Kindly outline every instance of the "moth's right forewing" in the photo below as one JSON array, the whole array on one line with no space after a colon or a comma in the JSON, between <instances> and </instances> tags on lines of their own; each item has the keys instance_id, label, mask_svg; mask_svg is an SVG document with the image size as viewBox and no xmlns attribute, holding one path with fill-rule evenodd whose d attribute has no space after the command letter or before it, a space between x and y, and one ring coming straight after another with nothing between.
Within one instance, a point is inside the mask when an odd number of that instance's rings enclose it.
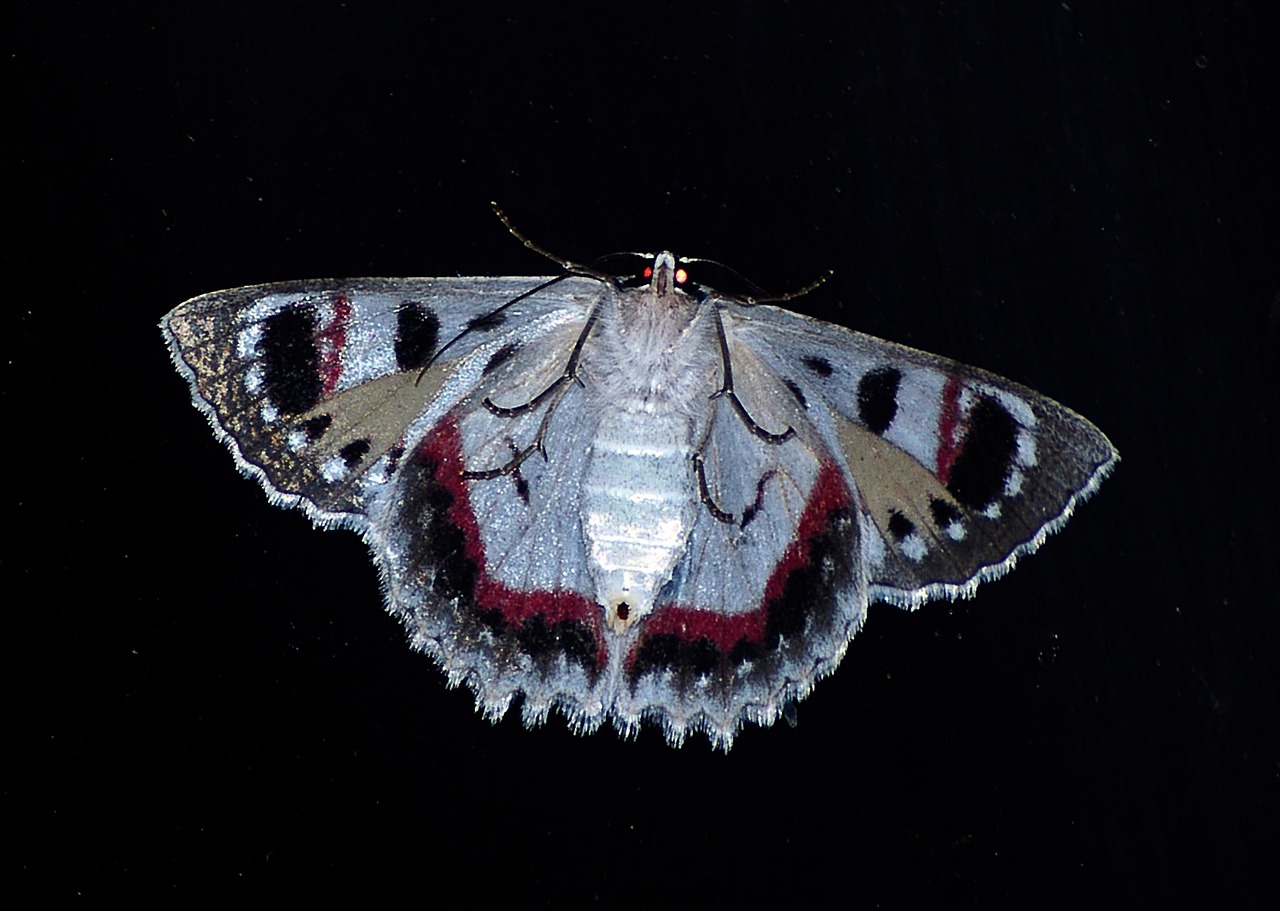
<instances>
[{"instance_id":1,"label":"moth's right forewing","mask_svg":"<svg viewBox=\"0 0 1280 911\"><path fill-rule=\"evenodd\" d=\"M806 412L830 451L837 454L874 533L864 537L873 598L912 607L932 598L970 595L980 581L998 577L1063 524L1078 501L1091 494L1119 458L1107 438L1083 417L1041 394L986 371L772 307L754 307L738 328L739 337L807 403Z\"/></svg>"}]
</instances>

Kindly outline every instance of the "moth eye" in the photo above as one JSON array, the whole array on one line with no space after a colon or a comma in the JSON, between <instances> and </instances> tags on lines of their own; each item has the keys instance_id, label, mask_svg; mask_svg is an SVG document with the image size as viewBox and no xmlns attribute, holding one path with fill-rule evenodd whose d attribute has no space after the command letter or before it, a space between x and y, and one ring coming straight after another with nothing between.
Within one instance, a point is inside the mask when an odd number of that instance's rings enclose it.
<instances>
[{"instance_id":1,"label":"moth eye","mask_svg":"<svg viewBox=\"0 0 1280 911\"><path fill-rule=\"evenodd\" d=\"M647 266L643 271L642 275L646 280L652 278L653 272L652 266Z\"/></svg>"},{"instance_id":2,"label":"moth eye","mask_svg":"<svg viewBox=\"0 0 1280 911\"><path fill-rule=\"evenodd\" d=\"M688 275L687 270L681 268L676 270L675 275L675 282L678 284L685 284L688 280Z\"/></svg>"}]
</instances>

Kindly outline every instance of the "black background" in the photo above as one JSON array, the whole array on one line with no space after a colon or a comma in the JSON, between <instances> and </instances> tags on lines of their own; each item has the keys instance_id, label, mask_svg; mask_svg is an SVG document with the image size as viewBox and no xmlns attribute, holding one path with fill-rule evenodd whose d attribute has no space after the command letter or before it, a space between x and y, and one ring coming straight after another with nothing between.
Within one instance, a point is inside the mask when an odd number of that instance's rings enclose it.
<instances>
[{"instance_id":1,"label":"black background","mask_svg":"<svg viewBox=\"0 0 1280 911\"><path fill-rule=\"evenodd\" d=\"M42 895L207 895L411 894L417 902L553 904L836 899L870 907L1051 906L1109 897L1172 905L1268 905L1277 840L1277 408L1280 299L1274 29L1268 4L1071 2L645 5L324 3L25 5L5 38L7 272L3 401L11 541L4 550L8 692L5 877ZM876 606L838 671L801 704L797 728L747 729L727 757L698 740L674 751L651 729L635 740L484 722L381 609L375 573L356 535L312 531L302 515L273 509L213 439L170 364L155 323L175 304L204 291L271 280L332 276L547 273L489 212L493 198L539 243L571 259L656 247L727 262L770 290L798 288L830 267L835 278L794 308L1002 373L1059 399L1100 425L1124 456L1114 476L1045 549L970 601L908 613Z\"/></svg>"}]
</instances>

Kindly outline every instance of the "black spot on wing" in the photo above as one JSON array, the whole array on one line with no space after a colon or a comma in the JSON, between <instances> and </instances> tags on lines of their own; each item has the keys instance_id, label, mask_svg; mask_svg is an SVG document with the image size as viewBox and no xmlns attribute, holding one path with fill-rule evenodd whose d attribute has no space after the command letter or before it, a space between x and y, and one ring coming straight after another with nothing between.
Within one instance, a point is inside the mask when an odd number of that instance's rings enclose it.
<instances>
[{"instance_id":1,"label":"black spot on wing","mask_svg":"<svg viewBox=\"0 0 1280 911\"><path fill-rule=\"evenodd\" d=\"M360 439L347 444L338 450L338 455L342 458L348 469L354 468L371 449L371 441L367 439Z\"/></svg>"},{"instance_id":2,"label":"black spot on wing","mask_svg":"<svg viewBox=\"0 0 1280 911\"><path fill-rule=\"evenodd\" d=\"M482 617L496 633L513 632L515 641L521 650L531 656L544 674L549 675L558 659L563 655L590 671L596 667L596 640L591 631L581 623L574 621L562 621L548 624L544 617L538 615L525 619L514 631L508 631L500 611L483 612Z\"/></svg>"},{"instance_id":3,"label":"black spot on wing","mask_svg":"<svg viewBox=\"0 0 1280 911\"><path fill-rule=\"evenodd\" d=\"M650 672L674 671L679 679L678 685L682 687L690 686L699 678L711 677L722 678L729 672L724 663L725 657L714 643L702 636L685 641L673 634L657 634L645 638L637 649L629 672L634 680Z\"/></svg>"},{"instance_id":4,"label":"black spot on wing","mask_svg":"<svg viewBox=\"0 0 1280 911\"><path fill-rule=\"evenodd\" d=\"M498 349L490 358L483 369L483 373L486 375L497 369L512 358L520 348L519 343L509 343Z\"/></svg>"},{"instance_id":5,"label":"black spot on wing","mask_svg":"<svg viewBox=\"0 0 1280 911\"><path fill-rule=\"evenodd\" d=\"M830 362L824 357L811 355L802 358L802 363L816 375L825 378L831 376L833 372L833 368Z\"/></svg>"},{"instance_id":6,"label":"black spot on wing","mask_svg":"<svg viewBox=\"0 0 1280 911\"><path fill-rule=\"evenodd\" d=\"M888 530L897 542L901 542L916 531L915 526L912 522L899 512L893 510L890 514L888 525Z\"/></svg>"},{"instance_id":7,"label":"black spot on wing","mask_svg":"<svg viewBox=\"0 0 1280 911\"><path fill-rule=\"evenodd\" d=\"M332 416L328 414L323 414L303 421L301 424L302 429L307 438L308 442L314 442L320 438L328 429L332 423Z\"/></svg>"},{"instance_id":8,"label":"black spot on wing","mask_svg":"<svg viewBox=\"0 0 1280 911\"><path fill-rule=\"evenodd\" d=\"M929 507L933 520L939 529L946 530L951 524L961 521L961 513L947 501L939 499L931 499Z\"/></svg>"},{"instance_id":9,"label":"black spot on wing","mask_svg":"<svg viewBox=\"0 0 1280 911\"><path fill-rule=\"evenodd\" d=\"M705 637L700 637L686 644L683 650L684 670L690 677L695 678L708 676L717 670L721 661L721 653L715 644Z\"/></svg>"},{"instance_id":10,"label":"black spot on wing","mask_svg":"<svg viewBox=\"0 0 1280 911\"><path fill-rule=\"evenodd\" d=\"M473 601L479 568L467 554L465 535L458 526L449 521L448 512L454 501L454 495L438 476L444 471L429 454L419 451L406 460L403 469L406 474L405 498L398 508L397 518L409 529L409 543L405 555L407 577L426 580L433 594L447 603L469 603Z\"/></svg>"},{"instance_id":11,"label":"black spot on wing","mask_svg":"<svg viewBox=\"0 0 1280 911\"><path fill-rule=\"evenodd\" d=\"M981 397L971 410L968 417L968 430L962 448L953 465L946 488L960 503L974 510L983 510L1000 495L1006 482L1016 450L1018 425L1006 408L992 397Z\"/></svg>"},{"instance_id":12,"label":"black spot on wing","mask_svg":"<svg viewBox=\"0 0 1280 911\"><path fill-rule=\"evenodd\" d=\"M301 414L311 409L323 395L323 385L319 369L319 355L315 340L317 325L315 309L311 304L296 304L265 318L257 348L263 372L263 388L268 400L284 414Z\"/></svg>"},{"instance_id":13,"label":"black spot on wing","mask_svg":"<svg viewBox=\"0 0 1280 911\"><path fill-rule=\"evenodd\" d=\"M898 407L897 397L902 375L898 368L884 367L870 371L862 377L858 384L857 399L859 418L868 429L877 434L883 434L891 425L897 413Z\"/></svg>"},{"instance_id":14,"label":"black spot on wing","mask_svg":"<svg viewBox=\"0 0 1280 911\"><path fill-rule=\"evenodd\" d=\"M742 639L734 645L730 652L729 659L731 666L737 667L746 662L754 662L759 661L767 655L762 644L748 639Z\"/></svg>"},{"instance_id":15,"label":"black spot on wing","mask_svg":"<svg viewBox=\"0 0 1280 911\"><path fill-rule=\"evenodd\" d=\"M491 311L491 312L475 317L468 321L465 328L469 331L489 331L503 325L506 320L506 313L501 311Z\"/></svg>"},{"instance_id":16,"label":"black spot on wing","mask_svg":"<svg viewBox=\"0 0 1280 911\"><path fill-rule=\"evenodd\" d=\"M788 378L783 378L783 382L791 392L802 408L808 409L807 400L803 392L795 382Z\"/></svg>"},{"instance_id":17,"label":"black spot on wing","mask_svg":"<svg viewBox=\"0 0 1280 911\"><path fill-rule=\"evenodd\" d=\"M390 448L387 452L386 466L385 471L388 477L394 474L398 468L405 451L405 447L402 443L398 443Z\"/></svg>"},{"instance_id":18,"label":"black spot on wing","mask_svg":"<svg viewBox=\"0 0 1280 911\"><path fill-rule=\"evenodd\" d=\"M680 661L681 643L677 635L664 633L651 635L645 638L637 650L631 669L632 678L638 678L651 671L657 671L676 667Z\"/></svg>"},{"instance_id":19,"label":"black spot on wing","mask_svg":"<svg viewBox=\"0 0 1280 911\"><path fill-rule=\"evenodd\" d=\"M397 311L397 325L394 349L398 368L403 371L420 369L426 366L435 352L438 342L440 322L436 314L424 303L406 300Z\"/></svg>"}]
</instances>

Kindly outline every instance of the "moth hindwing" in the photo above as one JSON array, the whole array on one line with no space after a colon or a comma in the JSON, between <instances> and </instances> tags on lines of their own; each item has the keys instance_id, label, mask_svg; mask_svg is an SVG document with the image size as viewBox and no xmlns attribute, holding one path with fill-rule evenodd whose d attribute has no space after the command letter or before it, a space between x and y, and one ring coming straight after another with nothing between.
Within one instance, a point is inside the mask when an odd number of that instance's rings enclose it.
<instances>
[{"instance_id":1,"label":"moth hindwing","mask_svg":"<svg viewBox=\"0 0 1280 911\"><path fill-rule=\"evenodd\" d=\"M647 283L631 285L596 275L296 282L248 287L196 297L167 314L161 328L195 399L244 472L258 479L274 503L301 508L318 526L359 530L383 575L388 609L405 623L413 647L432 655L453 685L466 683L486 717L500 719L519 693L525 723L540 724L557 707L580 732L610 721L625 735L654 718L674 745L696 730L726 750L745 721L768 725L835 668L874 599L909 608L933 598L965 596L1039 546L1101 482L1119 457L1104 435L1081 416L1029 389L979 370L787 311L686 285L670 253L654 258Z\"/></svg>"}]
</instances>

